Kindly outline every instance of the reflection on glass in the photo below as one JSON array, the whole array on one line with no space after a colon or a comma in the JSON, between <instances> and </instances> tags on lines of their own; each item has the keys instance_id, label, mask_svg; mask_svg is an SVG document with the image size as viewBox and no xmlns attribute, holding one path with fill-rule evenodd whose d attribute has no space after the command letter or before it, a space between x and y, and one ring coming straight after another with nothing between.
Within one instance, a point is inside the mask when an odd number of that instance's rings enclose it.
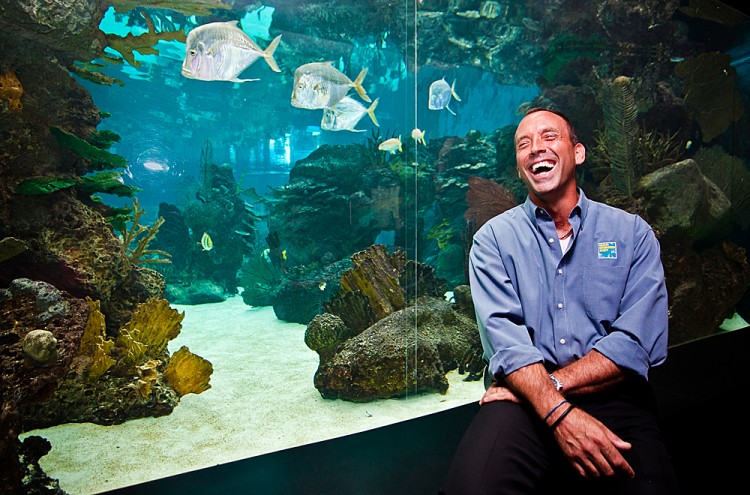
<instances>
[{"instance_id":1,"label":"reflection on glass","mask_svg":"<svg viewBox=\"0 0 750 495\"><path fill-rule=\"evenodd\" d=\"M578 179L588 196L644 216L660 238L670 300L671 346L744 325L750 272L747 256L750 185L747 142L750 44L747 17L720 4L641 2L401 1L237 1L144 2L114 0L104 9L30 10L9 1L0 32L6 51L0 70L0 144L3 199L0 209L0 296L3 357L3 434L13 458L30 454L68 493L91 493L374 428L472 402L480 397L483 364L464 265L473 232L492 216L523 201L523 187L514 170L513 129L526 110L539 105L563 110L574 122L589 153ZM9 478L23 484L24 467L10 463ZM52 450L44 454L38 436L49 440Z\"/></svg>"}]
</instances>

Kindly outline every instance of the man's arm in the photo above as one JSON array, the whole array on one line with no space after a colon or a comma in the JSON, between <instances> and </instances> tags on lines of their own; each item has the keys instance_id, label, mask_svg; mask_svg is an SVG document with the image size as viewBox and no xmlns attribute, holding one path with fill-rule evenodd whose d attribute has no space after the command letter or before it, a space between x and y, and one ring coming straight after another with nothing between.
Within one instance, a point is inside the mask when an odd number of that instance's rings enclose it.
<instances>
[{"instance_id":1,"label":"man's arm","mask_svg":"<svg viewBox=\"0 0 750 495\"><path fill-rule=\"evenodd\" d=\"M599 421L579 408L568 410L572 405L566 403L562 394L556 390L541 362L520 368L504 378L512 395L525 399L534 409L537 415L550 427L554 425L553 433L565 456L577 471L584 477L612 476L616 474L622 474L632 477L635 473L619 451L631 449L631 444L622 440ZM569 375L574 390L584 390L595 387L604 387L618 376L622 379L621 373L613 363L598 353L596 357L590 353L576 363L586 360L594 367L590 369L585 365L573 368ZM614 371L607 363L614 367Z\"/></svg>"}]
</instances>

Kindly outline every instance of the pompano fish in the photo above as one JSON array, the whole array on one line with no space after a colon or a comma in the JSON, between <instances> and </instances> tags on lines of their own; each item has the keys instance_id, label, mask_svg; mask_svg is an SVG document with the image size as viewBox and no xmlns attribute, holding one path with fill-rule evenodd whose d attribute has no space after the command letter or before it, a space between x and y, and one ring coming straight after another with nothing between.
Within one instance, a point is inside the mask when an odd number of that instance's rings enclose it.
<instances>
[{"instance_id":1,"label":"pompano fish","mask_svg":"<svg viewBox=\"0 0 750 495\"><path fill-rule=\"evenodd\" d=\"M345 95L333 108L328 108L324 109L321 125L321 129L325 130L338 131L346 130L354 132L366 132L362 130L353 129L363 117L366 113L377 127L379 124L375 116L374 111L377 106L379 99L376 99L368 109L358 101Z\"/></svg>"},{"instance_id":2,"label":"pompano fish","mask_svg":"<svg viewBox=\"0 0 750 495\"><path fill-rule=\"evenodd\" d=\"M400 152L402 151L402 144L401 137L400 135L396 138L391 138L381 143L378 147L378 149L383 151L387 151L391 154L395 154L397 151Z\"/></svg>"},{"instance_id":3,"label":"pompano fish","mask_svg":"<svg viewBox=\"0 0 750 495\"><path fill-rule=\"evenodd\" d=\"M281 72L273 56L282 35L277 36L264 51L245 33L238 26L238 21L234 21L209 23L197 27L188 34L186 42L186 53L181 72L186 78L208 81L223 81L240 82L253 81L258 79L238 79L238 75L259 58L264 58L271 69L276 72Z\"/></svg>"},{"instance_id":4,"label":"pompano fish","mask_svg":"<svg viewBox=\"0 0 750 495\"><path fill-rule=\"evenodd\" d=\"M333 62L314 62L300 66L295 70L294 79L294 86L291 98L291 104L295 107L307 109L333 108L347 94L351 88L354 88L361 98L367 102L371 101L362 85L368 69L364 68L354 81L333 66Z\"/></svg>"},{"instance_id":5,"label":"pompano fish","mask_svg":"<svg viewBox=\"0 0 750 495\"><path fill-rule=\"evenodd\" d=\"M432 110L440 110L444 108L448 110L451 114L456 115L448 106L452 97L458 101L462 101L455 91L455 79L450 87L444 77L443 78L432 83L429 88L429 94L428 107Z\"/></svg>"}]
</instances>

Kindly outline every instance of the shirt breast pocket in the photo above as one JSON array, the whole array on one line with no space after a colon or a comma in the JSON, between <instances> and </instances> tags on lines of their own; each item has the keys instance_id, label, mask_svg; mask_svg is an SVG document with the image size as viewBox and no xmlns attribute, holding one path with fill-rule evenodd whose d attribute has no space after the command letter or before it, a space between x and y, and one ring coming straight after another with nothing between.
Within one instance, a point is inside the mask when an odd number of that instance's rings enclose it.
<instances>
[{"instance_id":1,"label":"shirt breast pocket","mask_svg":"<svg viewBox=\"0 0 750 495\"><path fill-rule=\"evenodd\" d=\"M613 321L619 314L620 303L623 296L627 277L627 267L603 264L601 265L584 267L583 290L585 310L588 316L597 321Z\"/></svg>"}]
</instances>

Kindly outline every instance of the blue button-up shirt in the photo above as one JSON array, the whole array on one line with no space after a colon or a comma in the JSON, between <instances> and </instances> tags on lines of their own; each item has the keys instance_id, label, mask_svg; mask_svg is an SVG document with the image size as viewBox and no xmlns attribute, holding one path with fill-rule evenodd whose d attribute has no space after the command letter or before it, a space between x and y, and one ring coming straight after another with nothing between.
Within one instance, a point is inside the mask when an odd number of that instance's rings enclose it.
<instances>
[{"instance_id":1,"label":"blue button-up shirt","mask_svg":"<svg viewBox=\"0 0 750 495\"><path fill-rule=\"evenodd\" d=\"M505 376L522 367L539 362L558 367L566 365L595 349L619 366L647 378L649 368L665 361L667 353L668 321L668 300L658 241L650 226L640 217L589 199L579 189L580 199L568 217L574 233L567 252L563 253L552 218L529 200L491 219L475 233L470 256L470 283L484 352L491 373Z\"/></svg>"}]
</instances>

